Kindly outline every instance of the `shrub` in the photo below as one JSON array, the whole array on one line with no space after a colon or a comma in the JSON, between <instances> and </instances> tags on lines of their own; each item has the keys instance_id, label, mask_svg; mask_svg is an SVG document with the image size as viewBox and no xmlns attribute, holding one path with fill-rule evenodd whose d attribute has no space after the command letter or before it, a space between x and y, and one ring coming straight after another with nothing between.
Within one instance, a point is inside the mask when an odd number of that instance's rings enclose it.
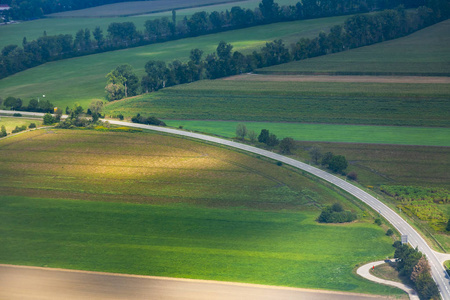
<instances>
[{"instance_id":1,"label":"shrub","mask_svg":"<svg viewBox=\"0 0 450 300\"><path fill-rule=\"evenodd\" d=\"M142 116L138 113L136 116L132 117L132 122L142 124L149 125L166 126L166 124L162 121L158 119L155 117L149 116L151 117L146 118Z\"/></svg>"},{"instance_id":2,"label":"shrub","mask_svg":"<svg viewBox=\"0 0 450 300\"><path fill-rule=\"evenodd\" d=\"M342 223L355 221L357 217L355 213L353 213L350 211L344 211L342 206L338 203L336 203L331 206L328 206L323 209L322 212L318 218L317 221L321 223Z\"/></svg>"},{"instance_id":3,"label":"shrub","mask_svg":"<svg viewBox=\"0 0 450 300\"><path fill-rule=\"evenodd\" d=\"M278 161L276 164L279 166L282 166L282 162Z\"/></svg>"},{"instance_id":4,"label":"shrub","mask_svg":"<svg viewBox=\"0 0 450 300\"><path fill-rule=\"evenodd\" d=\"M54 123L55 121L53 117L50 113L48 113L44 115L43 120L43 124L46 125L50 125Z\"/></svg>"},{"instance_id":5,"label":"shrub","mask_svg":"<svg viewBox=\"0 0 450 300\"><path fill-rule=\"evenodd\" d=\"M118 115L119 120L124 120L124 116L121 114Z\"/></svg>"},{"instance_id":6,"label":"shrub","mask_svg":"<svg viewBox=\"0 0 450 300\"><path fill-rule=\"evenodd\" d=\"M382 224L381 219L377 218L378 219L375 219L374 223L380 226Z\"/></svg>"},{"instance_id":7,"label":"shrub","mask_svg":"<svg viewBox=\"0 0 450 300\"><path fill-rule=\"evenodd\" d=\"M353 171L351 172L347 175L347 178L350 180L356 181L357 179L357 173Z\"/></svg>"},{"instance_id":8,"label":"shrub","mask_svg":"<svg viewBox=\"0 0 450 300\"><path fill-rule=\"evenodd\" d=\"M6 129L4 125L2 125L1 128L0 133L0 137L4 137L8 135L7 134Z\"/></svg>"},{"instance_id":9,"label":"shrub","mask_svg":"<svg viewBox=\"0 0 450 300\"><path fill-rule=\"evenodd\" d=\"M386 232L387 237L388 236L392 236L393 234L394 233L392 229L388 229Z\"/></svg>"},{"instance_id":10,"label":"shrub","mask_svg":"<svg viewBox=\"0 0 450 300\"><path fill-rule=\"evenodd\" d=\"M30 123L29 128L31 129L32 128L36 128L36 124L34 123Z\"/></svg>"},{"instance_id":11,"label":"shrub","mask_svg":"<svg viewBox=\"0 0 450 300\"><path fill-rule=\"evenodd\" d=\"M17 126L16 125L15 129L12 130L12 133L16 133L26 130L26 126L24 125L20 126L21 127Z\"/></svg>"},{"instance_id":12,"label":"shrub","mask_svg":"<svg viewBox=\"0 0 450 300\"><path fill-rule=\"evenodd\" d=\"M14 113L13 116L16 117L22 117L22 114L20 113Z\"/></svg>"}]
</instances>

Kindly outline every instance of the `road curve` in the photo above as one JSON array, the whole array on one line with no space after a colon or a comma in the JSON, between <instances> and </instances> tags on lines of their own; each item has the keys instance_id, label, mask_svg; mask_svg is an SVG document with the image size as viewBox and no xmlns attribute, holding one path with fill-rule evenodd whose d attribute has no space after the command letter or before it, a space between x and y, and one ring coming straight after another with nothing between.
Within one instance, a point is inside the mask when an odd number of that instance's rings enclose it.
<instances>
[{"instance_id":1,"label":"road curve","mask_svg":"<svg viewBox=\"0 0 450 300\"><path fill-rule=\"evenodd\" d=\"M197 139L238 149L259 155L264 156L305 171L326 181L340 188L364 202L381 215L398 230L400 234L408 236L408 241L412 247L417 248L427 256L431 269L433 278L437 284L443 300L450 300L450 284L445 269L435 253L418 232L394 211L386 205L368 193L350 183L322 170L301 162L273 152L240 143L219 138L197 133L163 127L111 120L105 120L115 125L145 129ZM19 112L23 115L43 116L43 113L33 113ZM13 113L10 111L0 110L0 113Z\"/></svg>"},{"instance_id":2,"label":"road curve","mask_svg":"<svg viewBox=\"0 0 450 300\"><path fill-rule=\"evenodd\" d=\"M88 299L93 300L123 300L127 299L140 300L154 299L165 300L225 300L234 299L257 300L293 300L297 299L312 300L367 300L386 299L387 297L372 295L282 287L200 280L130 275L72 270L5 265L0 265L0 299L17 300L34 300L38 299L53 300L65 299L70 300Z\"/></svg>"},{"instance_id":3,"label":"road curve","mask_svg":"<svg viewBox=\"0 0 450 300\"><path fill-rule=\"evenodd\" d=\"M408 294L410 299L413 300L419 300L419 298L415 290L410 287L409 286L399 282L390 281L388 280L382 279L371 274L370 271L373 267L389 262L389 260L385 261L381 261L373 262L366 264L362 266L357 269L357 274L364 278L365 278L374 282L396 287L403 290Z\"/></svg>"}]
</instances>

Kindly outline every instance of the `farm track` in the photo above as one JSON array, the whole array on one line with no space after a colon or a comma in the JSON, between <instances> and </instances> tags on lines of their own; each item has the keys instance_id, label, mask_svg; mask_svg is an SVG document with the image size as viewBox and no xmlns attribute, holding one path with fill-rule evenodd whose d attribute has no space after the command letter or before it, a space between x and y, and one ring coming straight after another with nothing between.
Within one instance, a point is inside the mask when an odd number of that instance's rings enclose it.
<instances>
[{"instance_id":1,"label":"farm track","mask_svg":"<svg viewBox=\"0 0 450 300\"><path fill-rule=\"evenodd\" d=\"M337 76L329 75L268 75L256 74L250 73L252 74L246 74L228 77L222 80L235 81L256 81L279 82L331 82L354 83L403 83L422 84L420 83L429 84L450 84L450 77L406 76L369 76L363 75L359 76L353 75L335 75Z\"/></svg>"}]
</instances>

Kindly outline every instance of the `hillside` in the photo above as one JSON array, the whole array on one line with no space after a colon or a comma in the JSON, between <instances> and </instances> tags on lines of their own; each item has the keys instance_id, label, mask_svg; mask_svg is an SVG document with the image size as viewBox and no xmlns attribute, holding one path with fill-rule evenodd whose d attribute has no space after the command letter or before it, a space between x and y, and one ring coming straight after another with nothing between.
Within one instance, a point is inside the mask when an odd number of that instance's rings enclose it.
<instances>
[{"instance_id":1,"label":"hillside","mask_svg":"<svg viewBox=\"0 0 450 300\"><path fill-rule=\"evenodd\" d=\"M0 80L0 96L4 98L9 96L22 97L26 102L31 98L45 94L48 100L60 107L72 106L75 101L87 106L92 99L104 99L104 88L106 84L106 74L118 65L126 63L131 64L139 75L143 74L145 63L150 60L163 60L169 62L176 59L187 61L191 49L198 48L202 49L206 54L214 52L219 42L223 40L234 45L233 49L248 53L258 49L267 42L280 38L284 40L286 44L297 41L300 37L314 37L321 31L327 29L336 24L341 24L346 17L334 17L321 19L280 23L237 30L157 44L135 48L92 55L49 63L30 69Z\"/></svg>"},{"instance_id":2,"label":"hillside","mask_svg":"<svg viewBox=\"0 0 450 300\"><path fill-rule=\"evenodd\" d=\"M450 19L424 29L405 37L366 47L310 59L288 63L258 70L257 73L264 74L338 74L344 75L346 74L369 75L403 75L450 76L450 35Z\"/></svg>"}]
</instances>

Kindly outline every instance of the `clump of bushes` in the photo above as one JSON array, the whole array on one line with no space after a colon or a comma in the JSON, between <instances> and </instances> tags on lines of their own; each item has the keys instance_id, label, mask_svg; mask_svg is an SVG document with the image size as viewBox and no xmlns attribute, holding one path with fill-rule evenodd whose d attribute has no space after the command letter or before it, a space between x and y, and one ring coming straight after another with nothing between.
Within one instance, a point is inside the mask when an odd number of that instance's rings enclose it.
<instances>
[{"instance_id":1,"label":"clump of bushes","mask_svg":"<svg viewBox=\"0 0 450 300\"><path fill-rule=\"evenodd\" d=\"M29 129L36 128L36 124L34 123L30 123L29 128L28 126Z\"/></svg>"},{"instance_id":2,"label":"clump of bushes","mask_svg":"<svg viewBox=\"0 0 450 300\"><path fill-rule=\"evenodd\" d=\"M350 211L345 211L340 203L336 203L331 206L328 206L323 209L320 215L317 220L318 222L323 223L340 223L351 222L357 219L357 215L354 213Z\"/></svg>"},{"instance_id":3,"label":"clump of bushes","mask_svg":"<svg viewBox=\"0 0 450 300\"><path fill-rule=\"evenodd\" d=\"M20 126L21 127L17 126L16 125L15 129L12 130L12 133L17 133L25 130L28 128L24 125Z\"/></svg>"},{"instance_id":4,"label":"clump of bushes","mask_svg":"<svg viewBox=\"0 0 450 300\"><path fill-rule=\"evenodd\" d=\"M142 124L149 125L166 126L166 124L162 121L156 118L151 116L146 118L147 117L141 116L139 113L131 119L133 123L137 123Z\"/></svg>"},{"instance_id":5,"label":"clump of bushes","mask_svg":"<svg viewBox=\"0 0 450 300\"><path fill-rule=\"evenodd\" d=\"M0 137L4 137L8 135L7 134L6 129L4 125L2 125L0 131Z\"/></svg>"}]
</instances>

